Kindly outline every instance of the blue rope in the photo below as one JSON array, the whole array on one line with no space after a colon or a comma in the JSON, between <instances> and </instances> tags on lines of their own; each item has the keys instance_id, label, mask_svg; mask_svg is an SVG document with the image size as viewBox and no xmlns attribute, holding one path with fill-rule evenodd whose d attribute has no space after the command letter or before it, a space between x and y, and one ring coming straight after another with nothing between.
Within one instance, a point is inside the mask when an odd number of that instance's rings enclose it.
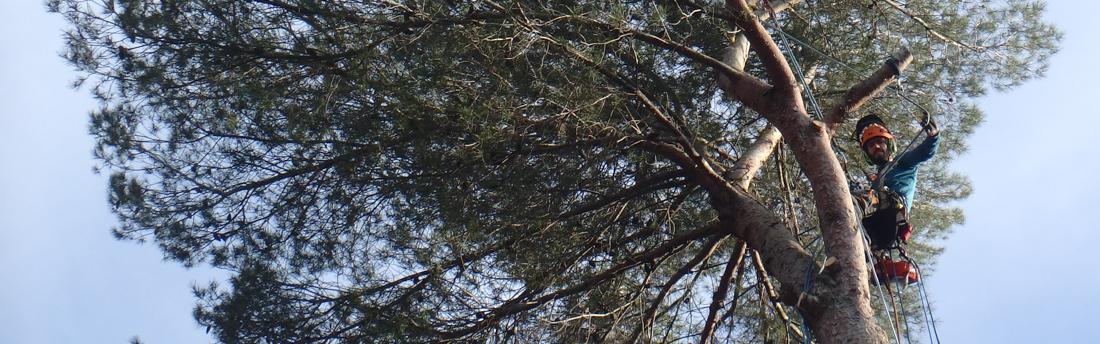
<instances>
[{"instance_id":1,"label":"blue rope","mask_svg":"<svg viewBox=\"0 0 1100 344\"><path fill-rule=\"evenodd\" d=\"M930 300L928 298L928 294L924 282L924 278L920 266L911 260L910 261L916 269L918 274L918 284L922 307L925 311L929 320L929 326L925 326L930 332L929 340L935 339L935 343L941 343L935 323L934 314L931 308Z\"/></svg>"}]
</instances>

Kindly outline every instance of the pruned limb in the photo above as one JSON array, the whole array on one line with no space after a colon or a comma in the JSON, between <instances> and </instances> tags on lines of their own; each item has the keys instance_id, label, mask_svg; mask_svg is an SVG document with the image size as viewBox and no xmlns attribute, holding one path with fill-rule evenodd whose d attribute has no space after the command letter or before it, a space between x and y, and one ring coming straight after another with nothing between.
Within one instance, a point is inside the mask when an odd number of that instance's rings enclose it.
<instances>
[{"instance_id":1,"label":"pruned limb","mask_svg":"<svg viewBox=\"0 0 1100 344\"><path fill-rule=\"evenodd\" d=\"M772 1L768 4L775 13L781 12L790 8L800 3L802 0L778 0ZM753 13L761 20L766 20L770 17L770 13L764 8L759 8Z\"/></svg>"},{"instance_id":2,"label":"pruned limb","mask_svg":"<svg viewBox=\"0 0 1100 344\"><path fill-rule=\"evenodd\" d=\"M782 137L778 130L769 125L749 148L737 161L733 167L727 171L726 177L741 188L747 190L758 170ZM743 34L738 33L731 44L726 50L723 56L723 62L735 69L743 71L748 58L749 42ZM728 94L735 95L737 90L731 80L723 73L719 73L718 78L718 86ZM757 16L765 15L769 12L757 13Z\"/></svg>"},{"instance_id":3,"label":"pruned limb","mask_svg":"<svg viewBox=\"0 0 1100 344\"><path fill-rule=\"evenodd\" d=\"M731 45L724 51L722 62L727 65L738 71L743 71L748 59L748 53L750 49L750 45L748 40L743 33L736 33L731 40ZM727 73L718 73L718 87L728 94L733 95L738 92L738 88L734 81L727 76ZM771 2L770 6L775 13L781 12L790 8L801 2L801 0L777 0ZM765 20L770 18L772 11L768 11L763 8L759 8L752 14L759 20ZM724 13L708 13L731 22L733 17ZM706 8L692 2L688 2L691 6L704 11Z\"/></svg>"},{"instance_id":4,"label":"pruned limb","mask_svg":"<svg viewBox=\"0 0 1100 344\"><path fill-rule=\"evenodd\" d=\"M749 41L745 38L743 34L738 33L732 41L729 47L726 48L723 55L723 62L732 68L739 71L743 71L748 59L748 53L750 49L749 45ZM734 83L727 75L727 73L718 73L718 87L729 95L735 95L737 91Z\"/></svg>"},{"instance_id":5,"label":"pruned limb","mask_svg":"<svg viewBox=\"0 0 1100 344\"><path fill-rule=\"evenodd\" d=\"M729 47L727 47L723 56L723 62L737 70L743 71L748 58L748 53L750 46L748 39L741 32L734 35ZM802 0L778 0L770 3L770 6L775 13L781 12L790 8L798 4ZM771 15L772 11L768 11L763 8L758 8L753 14L760 20L767 20ZM718 80L719 87L727 92L731 92L728 78L725 77L724 74L720 74ZM732 20L732 18L727 18L727 20Z\"/></svg>"},{"instance_id":6,"label":"pruned limb","mask_svg":"<svg viewBox=\"0 0 1100 344\"><path fill-rule=\"evenodd\" d=\"M841 100L830 109L824 120L831 133L844 121L847 114L858 109L892 82L909 66L913 59L911 52L905 48L901 48L889 59L880 66L871 76L850 88Z\"/></svg>"}]
</instances>

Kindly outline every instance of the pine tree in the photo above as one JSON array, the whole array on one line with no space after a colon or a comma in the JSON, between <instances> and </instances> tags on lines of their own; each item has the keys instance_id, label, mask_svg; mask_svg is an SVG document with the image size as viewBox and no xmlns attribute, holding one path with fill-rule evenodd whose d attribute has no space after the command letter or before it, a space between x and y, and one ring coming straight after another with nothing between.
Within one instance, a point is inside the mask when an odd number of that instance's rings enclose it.
<instances>
[{"instance_id":1,"label":"pine tree","mask_svg":"<svg viewBox=\"0 0 1100 344\"><path fill-rule=\"evenodd\" d=\"M771 342L799 340L803 320L819 342L886 342L886 333L876 321L848 183L870 169L848 136L852 115L872 111L888 118L901 139L917 136L916 103L938 110L946 147L923 172L914 214L918 234L910 251L928 265L942 249L935 243L964 218L953 203L971 192L966 178L947 169L983 117L972 100L991 89L1008 89L1043 73L1061 35L1043 19L1041 1L776 1L767 6L740 1L520 2L217 0L105 1L52 0L48 6L69 20L66 56L103 105L91 114L91 131L98 143L95 153L111 176L109 188L119 238L155 241L169 258L187 265L206 263L234 273L228 284L197 288L196 319L224 342L710 342ZM819 114L807 99L811 93L823 105ZM808 86L804 93L795 75L804 71ZM792 42L784 55L779 30ZM903 69L903 88L893 83ZM893 53L899 64L882 63Z\"/></svg>"}]
</instances>

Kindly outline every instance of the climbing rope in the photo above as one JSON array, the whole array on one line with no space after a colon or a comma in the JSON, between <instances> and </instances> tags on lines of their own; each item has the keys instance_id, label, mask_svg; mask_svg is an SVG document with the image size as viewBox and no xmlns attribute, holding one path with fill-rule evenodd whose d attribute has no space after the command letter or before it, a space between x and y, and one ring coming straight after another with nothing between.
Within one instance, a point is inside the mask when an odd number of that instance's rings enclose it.
<instances>
[{"instance_id":1,"label":"climbing rope","mask_svg":"<svg viewBox=\"0 0 1100 344\"><path fill-rule=\"evenodd\" d=\"M941 343L936 326L934 316L924 282L924 278L921 269L917 263L910 258L910 262L916 270L918 275L918 291L922 308L926 318L926 328L929 332L929 337L930 343L933 338L935 339L935 343Z\"/></svg>"},{"instance_id":2,"label":"climbing rope","mask_svg":"<svg viewBox=\"0 0 1100 344\"><path fill-rule=\"evenodd\" d=\"M788 58L792 65L798 80L806 94L816 118L821 119L823 115L812 91L806 81L800 64L786 38L788 36L783 33L777 20L777 14L768 1L764 1L764 5L770 13L770 17L773 27L776 31L780 32L779 36L783 44L784 49Z\"/></svg>"},{"instance_id":3,"label":"climbing rope","mask_svg":"<svg viewBox=\"0 0 1100 344\"><path fill-rule=\"evenodd\" d=\"M895 317L900 319L899 321L904 325L905 337L907 343L912 343L909 326L909 317L905 309L903 294L900 292L903 286L899 286L894 292L897 296L897 299L900 306L895 306L894 310L895 314ZM906 271L906 279L904 283L908 283L908 271ZM892 267L890 268L896 271L896 268ZM900 310L900 318L899 315L899 308ZM889 291L889 286L887 288Z\"/></svg>"},{"instance_id":4,"label":"climbing rope","mask_svg":"<svg viewBox=\"0 0 1100 344\"><path fill-rule=\"evenodd\" d=\"M895 328L900 330L902 326L901 325L901 318L898 311L898 302L894 296L894 290L891 289L890 281L887 281L885 286L890 302L892 308L892 312L890 314L890 320ZM909 340L908 333L906 333L906 343L912 343Z\"/></svg>"}]
</instances>

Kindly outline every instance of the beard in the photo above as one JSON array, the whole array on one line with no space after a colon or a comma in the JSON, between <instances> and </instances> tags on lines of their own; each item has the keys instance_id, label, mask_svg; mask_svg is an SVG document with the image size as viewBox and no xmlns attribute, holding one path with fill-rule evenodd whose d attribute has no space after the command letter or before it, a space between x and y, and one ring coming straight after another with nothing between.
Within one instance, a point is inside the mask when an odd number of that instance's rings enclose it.
<instances>
[{"instance_id":1,"label":"beard","mask_svg":"<svg viewBox=\"0 0 1100 344\"><path fill-rule=\"evenodd\" d=\"M867 153L866 155L870 161L871 160L874 163L878 165L882 165L887 163L891 160L888 158L890 158L889 154L885 154L885 153L880 155L876 154Z\"/></svg>"}]
</instances>

